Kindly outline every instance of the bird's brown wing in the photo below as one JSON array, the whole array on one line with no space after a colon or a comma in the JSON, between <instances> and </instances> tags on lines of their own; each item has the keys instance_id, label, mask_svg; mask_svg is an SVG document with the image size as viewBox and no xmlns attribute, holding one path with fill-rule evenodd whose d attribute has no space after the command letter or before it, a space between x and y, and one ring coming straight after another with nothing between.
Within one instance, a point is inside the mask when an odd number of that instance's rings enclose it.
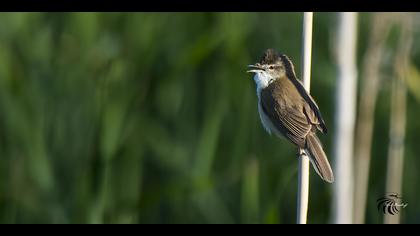
<instances>
[{"instance_id":1,"label":"bird's brown wing","mask_svg":"<svg viewBox=\"0 0 420 236\"><path fill-rule=\"evenodd\" d=\"M311 96L306 90L300 80L297 79L294 71L293 64L289 58L286 56L284 54L282 58L284 62L286 67L288 67L287 72L288 72L287 77L289 81L293 83L294 87L296 88L298 92L305 101L306 103L304 108L305 110L305 114L307 115L311 122L313 124L323 133L327 133L327 128L323 119L320 111L315 101Z\"/></svg>"},{"instance_id":2,"label":"bird's brown wing","mask_svg":"<svg viewBox=\"0 0 420 236\"><path fill-rule=\"evenodd\" d=\"M320 111L315 101L310 94L308 94L301 82L295 78L289 80L291 80L291 81L295 86L302 97L306 102L304 107L304 111L308 118L311 122L314 125L323 133L327 133L327 128L323 119Z\"/></svg>"},{"instance_id":3,"label":"bird's brown wing","mask_svg":"<svg viewBox=\"0 0 420 236\"><path fill-rule=\"evenodd\" d=\"M303 110L306 116L309 120L311 124L315 126L319 130L323 133L327 133L327 129L321 116L321 119L320 116L317 115L318 113L314 111L308 103L304 103L304 105ZM309 93L308 95L310 96ZM318 109L317 107L316 109Z\"/></svg>"},{"instance_id":4,"label":"bird's brown wing","mask_svg":"<svg viewBox=\"0 0 420 236\"><path fill-rule=\"evenodd\" d=\"M294 104L290 104L288 101L279 90L276 90L276 86L274 82L266 88L261 91L261 104L264 111L267 115L271 121L282 134L292 142L298 146L303 148L305 145L305 138L307 134L311 131L312 126L304 112L304 107L298 103Z\"/></svg>"}]
</instances>

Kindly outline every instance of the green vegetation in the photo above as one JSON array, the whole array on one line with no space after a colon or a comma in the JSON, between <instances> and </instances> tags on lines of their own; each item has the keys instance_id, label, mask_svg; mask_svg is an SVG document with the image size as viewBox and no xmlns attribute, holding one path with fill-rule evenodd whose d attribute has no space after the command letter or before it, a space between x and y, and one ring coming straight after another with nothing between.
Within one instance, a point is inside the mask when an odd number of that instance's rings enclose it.
<instances>
[{"instance_id":1,"label":"green vegetation","mask_svg":"<svg viewBox=\"0 0 420 236\"><path fill-rule=\"evenodd\" d=\"M254 83L250 74L245 73L247 65L256 62L266 48L273 47L289 55L300 73L302 13L18 13L0 13L0 223L294 223L297 185L297 167L296 150L288 142L269 135L263 129L258 116ZM334 41L336 14L316 13L314 17L312 76L311 92L318 102L330 132L320 137L332 162L332 142L334 131L334 104L336 69L332 50ZM390 76L385 73L376 112L372 159L366 221L381 224L383 216L376 210L376 199L384 193L389 121ZM410 205L401 212L403 223L420 222L420 207L417 203L420 160L416 147L420 139L420 95L410 92L408 98L407 130L404 169L403 198ZM311 178L308 223L327 223L330 219L332 186L321 181L311 169ZM369 14L365 13L359 19L359 65L361 65L367 42ZM420 67L419 31L415 34L412 63ZM410 82L419 85L418 78ZM408 91L420 91L417 87Z\"/></svg>"}]
</instances>

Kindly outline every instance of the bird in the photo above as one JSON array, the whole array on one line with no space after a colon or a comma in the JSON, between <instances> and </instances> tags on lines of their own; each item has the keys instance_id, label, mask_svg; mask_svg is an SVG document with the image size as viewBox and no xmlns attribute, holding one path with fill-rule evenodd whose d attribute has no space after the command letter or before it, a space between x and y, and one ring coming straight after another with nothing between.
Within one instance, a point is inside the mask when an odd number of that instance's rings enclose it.
<instances>
[{"instance_id":1,"label":"bird","mask_svg":"<svg viewBox=\"0 0 420 236\"><path fill-rule=\"evenodd\" d=\"M261 122L266 131L270 134L274 134L279 137L284 137L297 147L299 156L306 154L309 158L313 167L321 179L329 183L334 183L334 175L322 145L317 136L317 131L326 134L327 128L317 104L310 94L306 91L301 81L297 79L293 64L287 55L278 52L274 49L267 49L264 53L259 62L248 66L249 70L246 72L254 73L253 78L255 82L258 101L258 110Z\"/></svg>"}]
</instances>

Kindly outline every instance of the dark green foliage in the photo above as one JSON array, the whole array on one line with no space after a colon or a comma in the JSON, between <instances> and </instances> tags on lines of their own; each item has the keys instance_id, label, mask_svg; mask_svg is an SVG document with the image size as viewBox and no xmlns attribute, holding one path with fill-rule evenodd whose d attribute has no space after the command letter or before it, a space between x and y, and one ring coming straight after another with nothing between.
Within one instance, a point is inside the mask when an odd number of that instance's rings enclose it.
<instances>
[{"instance_id":1,"label":"dark green foliage","mask_svg":"<svg viewBox=\"0 0 420 236\"><path fill-rule=\"evenodd\" d=\"M294 223L297 185L297 168L296 151L288 142L269 135L264 131L258 117L254 83L250 74L245 73L247 65L256 62L266 48L275 48L288 55L294 62L298 77L300 73L301 34L302 13L48 13L1 13L0 18L0 223ZM315 14L312 73L312 93L318 102L330 132L319 136L330 156L334 127L335 65L331 51L334 29L335 14ZM404 193L409 205L404 211L403 221L418 222L420 209L417 204L419 159L415 147L420 139L419 104L410 96L408 104L408 120ZM375 209L376 199L383 189L387 148L388 102L386 94L379 101L374 145L367 221L379 223L381 218ZM309 223L329 223L332 185L324 184L312 170ZM359 39L360 45L365 45L367 32L363 29ZM363 15L360 25L367 24L369 18Z\"/></svg>"}]
</instances>

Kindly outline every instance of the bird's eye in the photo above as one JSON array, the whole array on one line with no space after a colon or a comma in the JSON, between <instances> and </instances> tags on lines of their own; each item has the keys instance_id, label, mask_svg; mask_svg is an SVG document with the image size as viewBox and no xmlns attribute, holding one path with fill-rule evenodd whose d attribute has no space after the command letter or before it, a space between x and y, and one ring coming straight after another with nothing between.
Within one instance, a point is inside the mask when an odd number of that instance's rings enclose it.
<instances>
[{"instance_id":1,"label":"bird's eye","mask_svg":"<svg viewBox=\"0 0 420 236\"><path fill-rule=\"evenodd\" d=\"M270 70L274 69L274 66L270 66L269 68Z\"/></svg>"}]
</instances>

